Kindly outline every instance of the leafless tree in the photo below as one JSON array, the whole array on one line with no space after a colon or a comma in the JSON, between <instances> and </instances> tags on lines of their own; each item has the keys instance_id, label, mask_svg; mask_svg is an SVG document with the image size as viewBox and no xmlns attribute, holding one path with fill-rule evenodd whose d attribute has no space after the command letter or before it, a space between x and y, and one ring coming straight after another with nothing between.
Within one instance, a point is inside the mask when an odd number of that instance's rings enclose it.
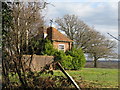
<instances>
[{"instance_id":1,"label":"leafless tree","mask_svg":"<svg viewBox=\"0 0 120 90\"><path fill-rule=\"evenodd\" d=\"M106 39L106 37L98 32L93 28L92 28L79 19L76 15L65 15L61 18L57 18L56 21L57 25L58 24L60 30L64 32L65 32L65 33L70 39L74 40L74 46L76 46L78 48L82 48L85 53L88 53L94 57L94 67L97 67L97 60L100 58L106 58L113 55L113 47L114 49L116 45L115 42L108 39Z\"/></svg>"},{"instance_id":2,"label":"leafless tree","mask_svg":"<svg viewBox=\"0 0 120 90\"><path fill-rule=\"evenodd\" d=\"M9 25L5 25L8 23L6 22L2 25L4 26L3 31L4 29L3 38L3 58L2 62L3 70L2 68L3 76L3 80L6 85L5 86L9 88L10 88L10 82L9 71L10 73L12 69L15 74L16 72L18 76L21 83L23 87L27 87L29 85L27 80L28 80L25 74L25 69L23 63L23 54L27 52L27 50L26 48L30 45L27 43L31 42L30 40L38 33L38 29L40 30L39 26L40 27L42 27L44 26L44 22L43 17L41 12L42 12L43 7L45 7L44 1L40 1L42 2L12 2L6 3L9 8L10 11L8 16L4 17L3 19L4 21L7 17L11 16L12 17L7 20L11 23ZM3 15L5 14L7 13L3 13ZM30 60L32 60L31 58Z\"/></svg>"},{"instance_id":3,"label":"leafless tree","mask_svg":"<svg viewBox=\"0 0 120 90\"><path fill-rule=\"evenodd\" d=\"M67 15L69 14L63 16L65 17L62 18L57 18L55 22L59 25L59 28L60 30L65 32L70 39L75 40L76 38L76 34L80 33L82 35L85 31L89 29L88 25L86 25L83 21L79 20L79 18L77 16L73 15Z\"/></svg>"},{"instance_id":4,"label":"leafless tree","mask_svg":"<svg viewBox=\"0 0 120 90\"><path fill-rule=\"evenodd\" d=\"M74 40L74 46L78 47L76 48L82 47L82 49L85 49L86 47L87 42L90 41L92 33L91 29L92 30L87 24L86 24L75 15L67 15L69 14L66 15L62 18L58 18L57 17L56 22L58 25L60 30L65 32L65 33L70 39Z\"/></svg>"},{"instance_id":5,"label":"leafless tree","mask_svg":"<svg viewBox=\"0 0 120 90\"><path fill-rule=\"evenodd\" d=\"M94 63L94 67L97 67L97 60L101 58L116 58L115 50L116 46L116 42L108 39L104 36L102 35L98 32L96 32L96 34L92 37L95 37L91 40L89 40L91 41L87 43L90 45L87 46L87 50L86 50L93 58Z\"/></svg>"}]
</instances>

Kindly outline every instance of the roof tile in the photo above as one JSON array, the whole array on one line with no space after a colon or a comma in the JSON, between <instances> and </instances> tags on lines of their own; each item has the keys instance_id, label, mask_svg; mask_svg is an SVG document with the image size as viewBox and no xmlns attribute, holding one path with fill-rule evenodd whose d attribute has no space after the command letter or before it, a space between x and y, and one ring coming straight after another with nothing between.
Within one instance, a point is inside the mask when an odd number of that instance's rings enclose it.
<instances>
[{"instance_id":1,"label":"roof tile","mask_svg":"<svg viewBox=\"0 0 120 90\"><path fill-rule=\"evenodd\" d=\"M56 29L52 27L48 27L50 28L47 28L48 37L50 40L63 41L71 42L74 41L68 38L68 37L64 35Z\"/></svg>"}]
</instances>

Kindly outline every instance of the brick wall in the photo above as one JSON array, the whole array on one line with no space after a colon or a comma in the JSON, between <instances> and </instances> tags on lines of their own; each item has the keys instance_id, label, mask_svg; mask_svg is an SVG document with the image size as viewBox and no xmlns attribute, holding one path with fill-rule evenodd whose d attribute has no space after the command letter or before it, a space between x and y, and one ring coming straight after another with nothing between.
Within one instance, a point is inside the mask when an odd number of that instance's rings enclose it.
<instances>
[{"instance_id":1,"label":"brick wall","mask_svg":"<svg viewBox=\"0 0 120 90\"><path fill-rule=\"evenodd\" d=\"M53 44L54 48L58 49L58 45L60 44L64 44L65 46L65 51L68 50L72 49L71 48L72 43L68 42L58 42L54 41Z\"/></svg>"},{"instance_id":2,"label":"brick wall","mask_svg":"<svg viewBox=\"0 0 120 90\"><path fill-rule=\"evenodd\" d=\"M54 57L52 56L47 56L37 55L33 55L31 67L29 67L33 70L31 71L38 71L42 70L45 65L47 64L47 65L51 64L54 60ZM30 58L31 60L31 55L24 55L23 58L24 61L27 61L28 59L28 61L25 66L27 68L29 64Z\"/></svg>"}]
</instances>

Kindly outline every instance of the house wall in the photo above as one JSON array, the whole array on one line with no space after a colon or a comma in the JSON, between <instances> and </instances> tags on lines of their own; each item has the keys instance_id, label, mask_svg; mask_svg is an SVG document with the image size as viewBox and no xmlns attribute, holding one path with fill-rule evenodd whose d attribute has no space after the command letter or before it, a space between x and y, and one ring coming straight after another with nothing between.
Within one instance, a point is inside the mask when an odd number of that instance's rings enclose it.
<instances>
[{"instance_id":1,"label":"house wall","mask_svg":"<svg viewBox=\"0 0 120 90\"><path fill-rule=\"evenodd\" d=\"M65 46L65 51L68 50L70 50L72 45L72 43L70 42L60 42L54 41L53 44L54 48L58 49L58 45L60 44L64 44Z\"/></svg>"}]
</instances>

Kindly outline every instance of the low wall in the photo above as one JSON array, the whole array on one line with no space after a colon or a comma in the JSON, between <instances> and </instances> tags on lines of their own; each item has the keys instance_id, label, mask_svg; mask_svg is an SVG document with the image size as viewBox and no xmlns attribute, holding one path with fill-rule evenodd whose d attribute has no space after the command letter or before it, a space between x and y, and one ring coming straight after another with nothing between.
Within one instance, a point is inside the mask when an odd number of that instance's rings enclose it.
<instances>
[{"instance_id":1,"label":"low wall","mask_svg":"<svg viewBox=\"0 0 120 90\"><path fill-rule=\"evenodd\" d=\"M39 71L43 69L43 67L46 67L44 66L49 65L54 61L54 57L52 56L47 56L37 55L33 55L32 58L32 60L30 68L34 71ZM24 62L26 62L25 67L28 67L31 59L31 55L24 55L23 58ZM52 68L52 67L51 66L51 68Z\"/></svg>"}]
</instances>

